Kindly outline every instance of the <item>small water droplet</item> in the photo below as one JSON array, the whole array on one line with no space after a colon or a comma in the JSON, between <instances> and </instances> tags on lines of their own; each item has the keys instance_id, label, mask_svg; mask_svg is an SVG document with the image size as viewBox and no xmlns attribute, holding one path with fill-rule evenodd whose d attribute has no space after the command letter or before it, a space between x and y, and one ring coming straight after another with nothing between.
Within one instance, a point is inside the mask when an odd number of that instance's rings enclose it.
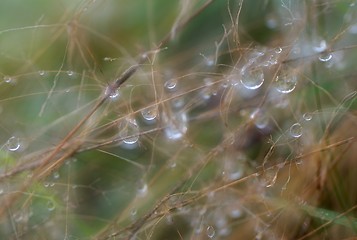
<instances>
[{"instance_id":1,"label":"small water droplet","mask_svg":"<svg viewBox=\"0 0 357 240\"><path fill-rule=\"evenodd\" d=\"M242 70L242 72L240 81L246 89L253 90L260 88L263 85L264 81L264 74L262 69L261 68L257 68L251 67L250 68Z\"/></svg>"},{"instance_id":2,"label":"small water droplet","mask_svg":"<svg viewBox=\"0 0 357 240\"><path fill-rule=\"evenodd\" d=\"M112 92L109 96L111 99L117 99L119 96L119 92L117 88L116 90Z\"/></svg>"},{"instance_id":3,"label":"small water droplet","mask_svg":"<svg viewBox=\"0 0 357 240\"><path fill-rule=\"evenodd\" d=\"M139 127L137 124L135 119L130 118L122 120L119 124L119 137L122 138L124 143L130 145L137 143L139 139Z\"/></svg>"},{"instance_id":4,"label":"small water droplet","mask_svg":"<svg viewBox=\"0 0 357 240\"><path fill-rule=\"evenodd\" d=\"M145 120L150 121L151 121L155 120L158 114L158 108L155 104L155 106L151 106L146 108L141 111L142 116Z\"/></svg>"},{"instance_id":5,"label":"small water droplet","mask_svg":"<svg viewBox=\"0 0 357 240\"><path fill-rule=\"evenodd\" d=\"M276 47L278 48L275 48L275 53L279 54L284 50L280 47Z\"/></svg>"},{"instance_id":6,"label":"small water droplet","mask_svg":"<svg viewBox=\"0 0 357 240\"><path fill-rule=\"evenodd\" d=\"M11 139L10 137L6 143L6 146L9 151L14 151L12 152L19 150L21 146L19 138L12 136Z\"/></svg>"},{"instance_id":7,"label":"small water droplet","mask_svg":"<svg viewBox=\"0 0 357 240\"><path fill-rule=\"evenodd\" d=\"M258 109L255 109L251 115L250 114L250 118L254 121L255 126L260 129L264 129L268 126L269 122L269 119L266 114L262 111Z\"/></svg>"},{"instance_id":8,"label":"small water droplet","mask_svg":"<svg viewBox=\"0 0 357 240\"><path fill-rule=\"evenodd\" d=\"M39 70L38 73L40 76L44 76L46 72L43 70Z\"/></svg>"},{"instance_id":9,"label":"small water droplet","mask_svg":"<svg viewBox=\"0 0 357 240\"><path fill-rule=\"evenodd\" d=\"M13 78L9 76L4 76L3 79L5 83L10 83L8 84L12 83L16 83L15 82L14 78Z\"/></svg>"},{"instance_id":10,"label":"small water droplet","mask_svg":"<svg viewBox=\"0 0 357 240\"><path fill-rule=\"evenodd\" d=\"M313 49L316 53L320 53L326 50L327 48L327 44L325 40L320 40L322 41L315 41L317 42L313 45Z\"/></svg>"},{"instance_id":11,"label":"small water droplet","mask_svg":"<svg viewBox=\"0 0 357 240\"><path fill-rule=\"evenodd\" d=\"M166 81L164 85L165 88L170 91L174 91L177 85L177 80L175 79L170 79Z\"/></svg>"},{"instance_id":12,"label":"small water droplet","mask_svg":"<svg viewBox=\"0 0 357 240\"><path fill-rule=\"evenodd\" d=\"M53 211L55 208L55 203L51 200L47 201L47 204L46 204L48 211Z\"/></svg>"},{"instance_id":13,"label":"small water droplet","mask_svg":"<svg viewBox=\"0 0 357 240\"><path fill-rule=\"evenodd\" d=\"M73 76L74 75L74 71L70 70L69 70L66 72L68 76Z\"/></svg>"},{"instance_id":14,"label":"small water droplet","mask_svg":"<svg viewBox=\"0 0 357 240\"><path fill-rule=\"evenodd\" d=\"M118 98L120 94L118 89L113 89L113 87L111 86L107 86L106 90L105 88L105 93L103 94L108 95L109 93L109 98L113 100L119 99Z\"/></svg>"},{"instance_id":15,"label":"small water droplet","mask_svg":"<svg viewBox=\"0 0 357 240\"><path fill-rule=\"evenodd\" d=\"M206 230L206 233L209 238L214 238L215 234L215 228L214 230L213 226L208 226Z\"/></svg>"},{"instance_id":16,"label":"small water droplet","mask_svg":"<svg viewBox=\"0 0 357 240\"><path fill-rule=\"evenodd\" d=\"M59 179L60 175L59 172L54 172L53 175L54 180L55 179Z\"/></svg>"},{"instance_id":17,"label":"small water droplet","mask_svg":"<svg viewBox=\"0 0 357 240\"><path fill-rule=\"evenodd\" d=\"M303 117L306 121L308 121L312 120L312 114L310 113L305 113L304 112Z\"/></svg>"},{"instance_id":18,"label":"small water droplet","mask_svg":"<svg viewBox=\"0 0 357 240\"><path fill-rule=\"evenodd\" d=\"M234 209L230 212L230 216L233 218L240 218L242 215L242 211L239 209Z\"/></svg>"},{"instance_id":19,"label":"small water droplet","mask_svg":"<svg viewBox=\"0 0 357 240\"><path fill-rule=\"evenodd\" d=\"M296 88L297 82L297 77L294 73L293 70L286 69L282 69L276 77L275 80L274 85L275 83L275 88L278 92L283 93L285 94L290 93Z\"/></svg>"},{"instance_id":20,"label":"small water droplet","mask_svg":"<svg viewBox=\"0 0 357 240\"><path fill-rule=\"evenodd\" d=\"M302 128L301 124L297 123L293 124L290 128L290 135L295 138L298 138L302 136Z\"/></svg>"},{"instance_id":21,"label":"small water droplet","mask_svg":"<svg viewBox=\"0 0 357 240\"><path fill-rule=\"evenodd\" d=\"M147 194L148 190L148 186L145 182L141 182L140 181L139 186L137 190L137 194L139 197L143 197Z\"/></svg>"},{"instance_id":22,"label":"small water droplet","mask_svg":"<svg viewBox=\"0 0 357 240\"><path fill-rule=\"evenodd\" d=\"M181 138L184 136L188 129L187 124L188 121L186 112L184 111L179 111L181 112L171 114L170 119L164 112L163 116L163 120L166 126L165 125L165 130L164 130L167 137L168 138L172 140L176 140Z\"/></svg>"},{"instance_id":23,"label":"small water droplet","mask_svg":"<svg viewBox=\"0 0 357 240\"><path fill-rule=\"evenodd\" d=\"M327 62L331 60L332 58L332 54L330 53L322 53L321 55L320 53L319 60L322 62Z\"/></svg>"}]
</instances>

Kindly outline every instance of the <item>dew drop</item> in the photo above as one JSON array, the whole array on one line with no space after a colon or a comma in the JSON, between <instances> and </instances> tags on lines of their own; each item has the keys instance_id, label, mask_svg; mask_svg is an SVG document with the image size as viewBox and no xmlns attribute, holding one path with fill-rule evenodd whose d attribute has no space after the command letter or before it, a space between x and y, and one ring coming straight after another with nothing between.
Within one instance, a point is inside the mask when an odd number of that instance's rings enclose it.
<instances>
[{"instance_id":1,"label":"dew drop","mask_svg":"<svg viewBox=\"0 0 357 240\"><path fill-rule=\"evenodd\" d=\"M146 195L148 191L148 185L146 183L142 182L139 185L138 189L137 190L137 194L139 197L143 197L146 196Z\"/></svg>"},{"instance_id":2,"label":"dew drop","mask_svg":"<svg viewBox=\"0 0 357 240\"><path fill-rule=\"evenodd\" d=\"M332 58L332 54L330 53L322 53L321 55L320 53L319 60L322 62L327 62L331 60Z\"/></svg>"},{"instance_id":3,"label":"dew drop","mask_svg":"<svg viewBox=\"0 0 357 240\"><path fill-rule=\"evenodd\" d=\"M175 140L179 139L183 137L187 131L188 127L187 126L188 118L187 120L187 115L185 111L179 111L181 112L171 114L170 119L164 112L163 116L163 120L166 125L165 130L165 135L171 140Z\"/></svg>"},{"instance_id":4,"label":"dew drop","mask_svg":"<svg viewBox=\"0 0 357 240\"><path fill-rule=\"evenodd\" d=\"M158 114L158 108L155 104L155 106L151 106L146 108L141 111L142 116L145 120L150 121L151 121L155 120Z\"/></svg>"},{"instance_id":5,"label":"dew drop","mask_svg":"<svg viewBox=\"0 0 357 240\"><path fill-rule=\"evenodd\" d=\"M117 99L119 96L119 91L117 88L116 90L112 92L109 96L110 99Z\"/></svg>"},{"instance_id":6,"label":"dew drop","mask_svg":"<svg viewBox=\"0 0 357 240\"><path fill-rule=\"evenodd\" d=\"M15 82L13 78L9 76L4 76L3 79L5 83L10 83L8 84L13 83Z\"/></svg>"},{"instance_id":7,"label":"dew drop","mask_svg":"<svg viewBox=\"0 0 357 240\"><path fill-rule=\"evenodd\" d=\"M47 201L47 204L46 204L48 211L53 211L55 208L55 203L51 200Z\"/></svg>"},{"instance_id":8,"label":"dew drop","mask_svg":"<svg viewBox=\"0 0 357 240\"><path fill-rule=\"evenodd\" d=\"M21 146L19 138L12 136L11 139L10 137L6 143L6 146L9 151L14 151L12 152L19 150Z\"/></svg>"},{"instance_id":9,"label":"dew drop","mask_svg":"<svg viewBox=\"0 0 357 240\"><path fill-rule=\"evenodd\" d=\"M43 70L39 70L38 73L40 76L44 76L46 72Z\"/></svg>"},{"instance_id":10,"label":"dew drop","mask_svg":"<svg viewBox=\"0 0 357 240\"><path fill-rule=\"evenodd\" d=\"M133 216L137 215L137 209L132 209L130 213L131 216Z\"/></svg>"},{"instance_id":11,"label":"dew drop","mask_svg":"<svg viewBox=\"0 0 357 240\"><path fill-rule=\"evenodd\" d=\"M54 180L55 179L59 179L60 175L59 172L54 172L53 175Z\"/></svg>"},{"instance_id":12,"label":"dew drop","mask_svg":"<svg viewBox=\"0 0 357 240\"><path fill-rule=\"evenodd\" d=\"M208 237L212 239L215 235L215 230L212 226L208 226L206 230L206 233Z\"/></svg>"},{"instance_id":13,"label":"dew drop","mask_svg":"<svg viewBox=\"0 0 357 240\"><path fill-rule=\"evenodd\" d=\"M164 85L165 88L170 91L174 91L177 85L177 80L175 79L170 79L166 81Z\"/></svg>"},{"instance_id":14,"label":"dew drop","mask_svg":"<svg viewBox=\"0 0 357 240\"><path fill-rule=\"evenodd\" d=\"M260 88L263 85L264 81L264 74L261 68L256 68L252 67L254 68L250 68L242 70L242 73L240 81L246 89L253 90Z\"/></svg>"},{"instance_id":15,"label":"dew drop","mask_svg":"<svg viewBox=\"0 0 357 240\"><path fill-rule=\"evenodd\" d=\"M260 129L264 129L268 126L269 122L269 119L265 113L258 109L257 109L253 111L253 112L250 116L250 117L254 122L255 126Z\"/></svg>"},{"instance_id":16,"label":"dew drop","mask_svg":"<svg viewBox=\"0 0 357 240\"><path fill-rule=\"evenodd\" d=\"M69 70L66 72L68 76L73 76L74 74L75 73L71 70Z\"/></svg>"},{"instance_id":17,"label":"dew drop","mask_svg":"<svg viewBox=\"0 0 357 240\"><path fill-rule=\"evenodd\" d=\"M109 85L105 90L105 93L104 93L106 96L109 95L109 98L113 100L117 99L118 98L120 94L118 89L113 89L113 87Z\"/></svg>"},{"instance_id":18,"label":"dew drop","mask_svg":"<svg viewBox=\"0 0 357 240\"><path fill-rule=\"evenodd\" d=\"M310 113L305 113L304 112L303 117L305 121L309 121L312 120L312 114Z\"/></svg>"},{"instance_id":19,"label":"dew drop","mask_svg":"<svg viewBox=\"0 0 357 240\"><path fill-rule=\"evenodd\" d=\"M298 138L302 136L302 128L301 124L297 123L293 124L290 128L290 135L295 138Z\"/></svg>"},{"instance_id":20,"label":"dew drop","mask_svg":"<svg viewBox=\"0 0 357 240\"><path fill-rule=\"evenodd\" d=\"M242 211L239 209L233 209L230 213L230 215L231 217L237 219L235 218L240 218L242 215Z\"/></svg>"},{"instance_id":21,"label":"dew drop","mask_svg":"<svg viewBox=\"0 0 357 240\"><path fill-rule=\"evenodd\" d=\"M275 47L275 53L279 54L282 53L283 49L281 47L277 47L276 49Z\"/></svg>"},{"instance_id":22,"label":"dew drop","mask_svg":"<svg viewBox=\"0 0 357 240\"><path fill-rule=\"evenodd\" d=\"M282 69L278 75L276 76L274 84L277 91L284 94L291 93L295 88L297 84L297 77L293 72L288 70L289 69Z\"/></svg>"},{"instance_id":23,"label":"dew drop","mask_svg":"<svg viewBox=\"0 0 357 240\"><path fill-rule=\"evenodd\" d=\"M325 40L320 40L322 41L318 41L315 45L314 43L313 49L316 53L320 53L326 50L327 46L327 44Z\"/></svg>"},{"instance_id":24,"label":"dew drop","mask_svg":"<svg viewBox=\"0 0 357 240\"><path fill-rule=\"evenodd\" d=\"M139 139L139 127L137 124L135 119L127 118L129 119L125 119L119 123L119 137L122 138L124 143L130 145L137 143Z\"/></svg>"}]
</instances>

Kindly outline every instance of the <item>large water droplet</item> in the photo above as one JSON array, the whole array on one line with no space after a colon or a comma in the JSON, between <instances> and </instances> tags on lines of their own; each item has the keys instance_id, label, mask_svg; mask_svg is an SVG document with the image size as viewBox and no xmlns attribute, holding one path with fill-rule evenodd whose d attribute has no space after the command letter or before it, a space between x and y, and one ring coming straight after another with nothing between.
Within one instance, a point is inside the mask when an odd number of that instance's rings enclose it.
<instances>
[{"instance_id":1,"label":"large water droplet","mask_svg":"<svg viewBox=\"0 0 357 240\"><path fill-rule=\"evenodd\" d=\"M20 149L21 145L19 138L12 136L11 139L10 137L6 143L6 146L9 151L16 151Z\"/></svg>"},{"instance_id":2,"label":"large water droplet","mask_svg":"<svg viewBox=\"0 0 357 240\"><path fill-rule=\"evenodd\" d=\"M40 76L43 76L47 73L43 70L39 70L38 73Z\"/></svg>"},{"instance_id":3,"label":"large water droplet","mask_svg":"<svg viewBox=\"0 0 357 240\"><path fill-rule=\"evenodd\" d=\"M275 83L275 87L278 92L286 94L292 92L295 88L297 84L297 77L293 70L286 69L282 69L276 77L275 80L274 85Z\"/></svg>"},{"instance_id":4,"label":"large water droplet","mask_svg":"<svg viewBox=\"0 0 357 240\"><path fill-rule=\"evenodd\" d=\"M151 106L146 108L141 111L142 116L145 120L150 121L151 121L155 120L158 114L158 108L155 104L155 106Z\"/></svg>"},{"instance_id":5,"label":"large water droplet","mask_svg":"<svg viewBox=\"0 0 357 240\"><path fill-rule=\"evenodd\" d=\"M136 122L136 120L131 118L129 118L122 120L119 124L119 137L122 138L124 143L130 145L137 143L137 142L139 139L139 127Z\"/></svg>"},{"instance_id":6,"label":"large water droplet","mask_svg":"<svg viewBox=\"0 0 357 240\"><path fill-rule=\"evenodd\" d=\"M290 128L290 135L295 138L298 138L302 136L302 127L300 123L297 123L293 124Z\"/></svg>"},{"instance_id":7,"label":"large water droplet","mask_svg":"<svg viewBox=\"0 0 357 240\"><path fill-rule=\"evenodd\" d=\"M208 226L206 230L206 233L209 238L214 238L215 234L215 230L213 226Z\"/></svg>"},{"instance_id":8,"label":"large water droplet","mask_svg":"<svg viewBox=\"0 0 357 240\"><path fill-rule=\"evenodd\" d=\"M168 117L164 112L163 116L163 120L165 124L165 133L168 139L175 140L182 138L187 131L187 121L188 123L187 115L185 111L181 111L176 113L172 113L170 117Z\"/></svg>"},{"instance_id":9,"label":"large water droplet","mask_svg":"<svg viewBox=\"0 0 357 240\"><path fill-rule=\"evenodd\" d=\"M261 68L249 67L249 68L242 70L241 78L240 81L246 89L253 90L260 88L263 85L264 81L264 74L262 69Z\"/></svg>"}]
</instances>

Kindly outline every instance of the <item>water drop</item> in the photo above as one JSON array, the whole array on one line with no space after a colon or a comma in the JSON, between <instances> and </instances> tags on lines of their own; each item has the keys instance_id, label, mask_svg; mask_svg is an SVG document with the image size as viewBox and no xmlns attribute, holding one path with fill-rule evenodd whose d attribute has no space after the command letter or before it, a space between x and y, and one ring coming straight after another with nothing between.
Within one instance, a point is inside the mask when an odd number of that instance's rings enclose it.
<instances>
[{"instance_id":1,"label":"water drop","mask_svg":"<svg viewBox=\"0 0 357 240\"><path fill-rule=\"evenodd\" d=\"M9 151L15 151L19 150L21 146L19 138L12 136L11 139L10 137L6 143L6 146Z\"/></svg>"},{"instance_id":2,"label":"water drop","mask_svg":"<svg viewBox=\"0 0 357 240\"><path fill-rule=\"evenodd\" d=\"M274 85L275 83L275 88L278 92L283 93L285 94L290 93L294 90L297 84L297 77L291 69L290 71L287 69L282 69L276 77L275 80Z\"/></svg>"},{"instance_id":3,"label":"water drop","mask_svg":"<svg viewBox=\"0 0 357 240\"><path fill-rule=\"evenodd\" d=\"M122 138L124 143L130 145L137 143L137 142L139 138L139 127L137 124L135 119L128 118L123 120L119 123L119 137Z\"/></svg>"},{"instance_id":4,"label":"water drop","mask_svg":"<svg viewBox=\"0 0 357 240\"><path fill-rule=\"evenodd\" d=\"M254 121L255 126L260 129L264 129L268 126L269 122L269 119L265 113L258 109L255 109L251 115L250 114L250 118Z\"/></svg>"},{"instance_id":5,"label":"water drop","mask_svg":"<svg viewBox=\"0 0 357 240\"><path fill-rule=\"evenodd\" d=\"M234 209L230 212L230 216L233 218L240 218L242 215L242 211L239 209Z\"/></svg>"},{"instance_id":6,"label":"water drop","mask_svg":"<svg viewBox=\"0 0 357 240\"><path fill-rule=\"evenodd\" d=\"M213 238L215 235L215 230L212 226L208 226L206 230L206 233L209 238Z\"/></svg>"},{"instance_id":7,"label":"water drop","mask_svg":"<svg viewBox=\"0 0 357 240\"><path fill-rule=\"evenodd\" d=\"M132 209L130 213L131 216L135 216L137 213L137 209Z\"/></svg>"},{"instance_id":8,"label":"water drop","mask_svg":"<svg viewBox=\"0 0 357 240\"><path fill-rule=\"evenodd\" d=\"M181 112L171 114L170 119L164 112L163 116L163 120L166 126L164 131L168 139L175 140L182 138L187 131L187 121L188 123L187 115L185 111L179 111Z\"/></svg>"},{"instance_id":9,"label":"water drop","mask_svg":"<svg viewBox=\"0 0 357 240\"><path fill-rule=\"evenodd\" d=\"M327 44L325 40L320 40L322 41L318 41L314 44L313 49L316 53L320 53L326 50L327 48Z\"/></svg>"},{"instance_id":10,"label":"water drop","mask_svg":"<svg viewBox=\"0 0 357 240\"><path fill-rule=\"evenodd\" d=\"M305 113L304 112L303 117L306 121L308 121L312 120L312 114L310 113Z\"/></svg>"},{"instance_id":11,"label":"water drop","mask_svg":"<svg viewBox=\"0 0 357 240\"><path fill-rule=\"evenodd\" d=\"M275 47L275 53L279 54L282 53L283 49L281 47L277 47L276 49Z\"/></svg>"},{"instance_id":12,"label":"water drop","mask_svg":"<svg viewBox=\"0 0 357 240\"><path fill-rule=\"evenodd\" d=\"M322 62L327 62L331 60L332 58L332 54L330 53L322 53L321 55L320 53L319 60Z\"/></svg>"},{"instance_id":13,"label":"water drop","mask_svg":"<svg viewBox=\"0 0 357 240\"><path fill-rule=\"evenodd\" d=\"M137 194L139 197L143 197L147 194L148 190L148 185L146 183L142 182L141 181L137 190Z\"/></svg>"},{"instance_id":14,"label":"water drop","mask_svg":"<svg viewBox=\"0 0 357 240\"><path fill-rule=\"evenodd\" d=\"M105 95L109 95L109 98L113 100L117 99L118 98L120 94L118 89L114 89L113 87L109 85L105 90L105 94L104 92Z\"/></svg>"},{"instance_id":15,"label":"water drop","mask_svg":"<svg viewBox=\"0 0 357 240\"><path fill-rule=\"evenodd\" d=\"M51 200L47 201L47 204L46 204L48 211L53 211L55 208L55 203Z\"/></svg>"},{"instance_id":16,"label":"water drop","mask_svg":"<svg viewBox=\"0 0 357 240\"><path fill-rule=\"evenodd\" d=\"M69 70L66 72L68 76L73 76L74 74L75 73L71 70Z\"/></svg>"},{"instance_id":17,"label":"water drop","mask_svg":"<svg viewBox=\"0 0 357 240\"><path fill-rule=\"evenodd\" d=\"M43 70L39 70L38 73L40 76L44 76L46 72Z\"/></svg>"},{"instance_id":18,"label":"water drop","mask_svg":"<svg viewBox=\"0 0 357 240\"><path fill-rule=\"evenodd\" d=\"M253 90L260 88L263 85L264 81L264 74L262 69L261 68L257 68L251 67L253 68L250 68L242 70L242 73L240 81L246 89Z\"/></svg>"},{"instance_id":19,"label":"water drop","mask_svg":"<svg viewBox=\"0 0 357 240\"><path fill-rule=\"evenodd\" d=\"M9 76L4 76L3 79L5 83L14 83L15 82L13 78Z\"/></svg>"},{"instance_id":20,"label":"water drop","mask_svg":"<svg viewBox=\"0 0 357 240\"><path fill-rule=\"evenodd\" d=\"M155 104L155 106L151 106L146 108L141 111L142 116L145 120L150 121L151 121L155 120L158 114L158 108Z\"/></svg>"},{"instance_id":21,"label":"water drop","mask_svg":"<svg viewBox=\"0 0 357 240\"><path fill-rule=\"evenodd\" d=\"M54 180L55 179L59 179L60 175L59 172L54 172L53 175Z\"/></svg>"},{"instance_id":22,"label":"water drop","mask_svg":"<svg viewBox=\"0 0 357 240\"><path fill-rule=\"evenodd\" d=\"M109 98L113 99L117 99L119 96L119 90L117 89L113 91L109 96Z\"/></svg>"},{"instance_id":23,"label":"water drop","mask_svg":"<svg viewBox=\"0 0 357 240\"><path fill-rule=\"evenodd\" d=\"M298 138L302 136L302 128L301 124L297 123L293 124L290 128L290 135L295 138Z\"/></svg>"},{"instance_id":24,"label":"water drop","mask_svg":"<svg viewBox=\"0 0 357 240\"><path fill-rule=\"evenodd\" d=\"M357 34L357 23L352 25L349 27L349 33L353 34Z\"/></svg>"},{"instance_id":25,"label":"water drop","mask_svg":"<svg viewBox=\"0 0 357 240\"><path fill-rule=\"evenodd\" d=\"M166 81L164 85L165 88L170 91L174 91L177 85L177 80L175 79L170 79Z\"/></svg>"}]
</instances>

